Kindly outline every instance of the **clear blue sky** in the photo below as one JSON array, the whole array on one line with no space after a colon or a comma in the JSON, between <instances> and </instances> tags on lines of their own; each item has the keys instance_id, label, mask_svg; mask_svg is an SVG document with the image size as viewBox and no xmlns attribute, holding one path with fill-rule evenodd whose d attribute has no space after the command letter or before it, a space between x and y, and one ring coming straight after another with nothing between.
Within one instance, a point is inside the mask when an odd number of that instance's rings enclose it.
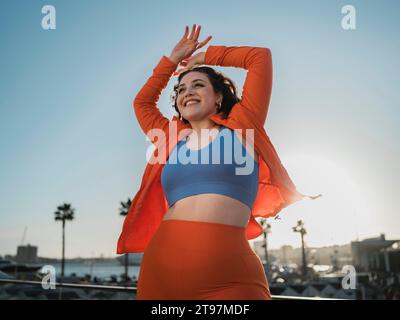
<instances>
[{"instance_id":1,"label":"clear blue sky","mask_svg":"<svg viewBox=\"0 0 400 320\"><path fill-rule=\"evenodd\" d=\"M242 45L268 47L272 50L274 72L273 89L266 129L289 172L297 184L295 169L291 164L296 155L312 154L332 162L345 171L348 178L359 186L369 218L365 220L361 211L356 220L363 220L355 232L342 237L340 227L330 242L312 232L308 235L309 244L322 245L350 240L357 236L375 236L382 232L389 238L400 238L399 208L397 203L400 175L399 119L400 47L400 1L326 1L138 1L42 1L2 0L0 14L0 254L15 254L26 225L28 230L25 242L39 246L39 256L59 257L61 250L61 224L54 221L53 213L58 205L69 201L76 210L76 220L67 224L67 257L99 255L114 256L123 218L118 215L119 202L136 194L145 165L145 151L149 144L135 119L132 106L133 99L163 55L168 55L183 34L184 25L202 24L201 40L212 34L211 45L237 46ZM41 29L41 7L47 4L55 5L57 30ZM341 29L342 5L351 4L356 8L356 30ZM292 238L291 226L280 220L279 225L289 235L272 239L272 247L288 244L299 245L297 237ZM174 80L170 81L159 102L160 110L170 118L175 114L168 100ZM241 91L245 75L243 69L221 68L237 85ZM319 223L319 230L332 230L332 225ZM317 186L310 190L299 190L319 193L322 186ZM346 211L346 202L338 206L340 211ZM290 215L290 209L281 213L282 218Z\"/></svg>"}]
</instances>

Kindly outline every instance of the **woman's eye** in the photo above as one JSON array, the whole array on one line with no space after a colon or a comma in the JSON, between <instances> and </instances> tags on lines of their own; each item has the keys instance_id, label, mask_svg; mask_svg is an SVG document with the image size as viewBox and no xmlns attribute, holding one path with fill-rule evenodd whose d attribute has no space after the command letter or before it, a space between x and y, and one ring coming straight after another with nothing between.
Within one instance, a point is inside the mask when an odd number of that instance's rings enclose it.
<instances>
[{"instance_id":1,"label":"woman's eye","mask_svg":"<svg viewBox=\"0 0 400 320\"><path fill-rule=\"evenodd\" d=\"M179 95L181 93L183 89L179 89L178 92ZM200 84L196 84L193 86L197 87L198 86L203 86Z\"/></svg>"}]
</instances>

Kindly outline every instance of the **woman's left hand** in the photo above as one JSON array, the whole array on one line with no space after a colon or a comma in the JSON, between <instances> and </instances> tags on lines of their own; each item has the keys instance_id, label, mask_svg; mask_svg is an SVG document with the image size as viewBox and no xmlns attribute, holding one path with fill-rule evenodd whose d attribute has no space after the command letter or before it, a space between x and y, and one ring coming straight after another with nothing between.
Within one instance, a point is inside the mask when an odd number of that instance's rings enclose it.
<instances>
[{"instance_id":1,"label":"woman's left hand","mask_svg":"<svg viewBox=\"0 0 400 320\"><path fill-rule=\"evenodd\" d=\"M200 52L192 56L187 59L181 60L183 61L179 64L188 68L190 68L195 65L204 64L205 60L205 56L206 52Z\"/></svg>"},{"instance_id":2,"label":"woman's left hand","mask_svg":"<svg viewBox=\"0 0 400 320\"><path fill-rule=\"evenodd\" d=\"M200 52L192 56L187 59L181 61L179 64L180 65L186 67L176 71L173 75L177 75L187 70L188 70L194 66L204 64L206 52Z\"/></svg>"}]
</instances>

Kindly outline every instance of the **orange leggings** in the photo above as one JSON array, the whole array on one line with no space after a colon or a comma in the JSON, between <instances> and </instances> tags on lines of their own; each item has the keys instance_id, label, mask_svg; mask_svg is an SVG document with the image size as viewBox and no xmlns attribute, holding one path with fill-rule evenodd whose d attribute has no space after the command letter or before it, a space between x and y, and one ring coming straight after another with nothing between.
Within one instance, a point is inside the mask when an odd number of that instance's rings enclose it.
<instances>
[{"instance_id":1,"label":"orange leggings","mask_svg":"<svg viewBox=\"0 0 400 320\"><path fill-rule=\"evenodd\" d=\"M261 261L250 246L245 236L245 228L224 224L198 221L178 220L162 220L162 221L154 236L150 241L144 253L138 277L137 300L202 300L206 299L219 300L266 300L271 299L268 283Z\"/></svg>"}]
</instances>

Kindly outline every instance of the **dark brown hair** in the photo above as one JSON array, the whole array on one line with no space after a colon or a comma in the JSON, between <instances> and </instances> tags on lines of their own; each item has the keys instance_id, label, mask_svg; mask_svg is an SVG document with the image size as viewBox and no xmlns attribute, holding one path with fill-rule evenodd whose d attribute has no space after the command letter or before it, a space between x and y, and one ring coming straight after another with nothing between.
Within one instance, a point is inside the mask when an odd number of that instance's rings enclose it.
<instances>
[{"instance_id":1,"label":"dark brown hair","mask_svg":"<svg viewBox=\"0 0 400 320\"><path fill-rule=\"evenodd\" d=\"M180 113L176 103L176 99L178 95L178 87L182 79L187 73L195 71L200 72L206 74L208 78L212 85L214 92L218 93L222 93L223 97L221 107L217 112L222 112L226 119L232 108L240 99L237 95L237 91L234 83L232 80L221 73L208 66L201 66L192 68L181 73L178 77L178 83L174 85L174 91L171 96L171 101L180 118L186 125L190 122L182 117Z\"/></svg>"}]
</instances>

